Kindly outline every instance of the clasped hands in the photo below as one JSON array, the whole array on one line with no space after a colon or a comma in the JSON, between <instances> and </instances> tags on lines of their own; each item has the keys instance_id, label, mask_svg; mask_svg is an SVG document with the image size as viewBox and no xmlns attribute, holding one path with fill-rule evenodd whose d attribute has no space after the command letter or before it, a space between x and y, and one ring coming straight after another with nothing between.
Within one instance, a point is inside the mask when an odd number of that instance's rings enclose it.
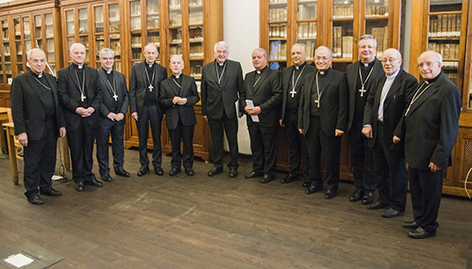
<instances>
[{"instance_id":1,"label":"clasped hands","mask_svg":"<svg viewBox=\"0 0 472 269\"><path fill-rule=\"evenodd\" d=\"M180 105L185 105L187 102L187 98L182 98L178 96L175 96L172 101L174 105L175 104Z\"/></svg>"},{"instance_id":2,"label":"clasped hands","mask_svg":"<svg viewBox=\"0 0 472 269\"><path fill-rule=\"evenodd\" d=\"M82 116L80 117L88 117L92 115L94 113L95 109L92 107L85 108L81 107L77 107L76 109L76 113L80 115Z\"/></svg>"}]
</instances>

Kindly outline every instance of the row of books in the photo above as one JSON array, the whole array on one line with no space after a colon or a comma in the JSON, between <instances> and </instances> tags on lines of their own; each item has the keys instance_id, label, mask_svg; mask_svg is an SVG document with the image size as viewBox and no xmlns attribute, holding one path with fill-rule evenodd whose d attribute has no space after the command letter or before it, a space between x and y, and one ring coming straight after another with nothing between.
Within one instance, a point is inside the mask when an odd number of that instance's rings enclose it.
<instances>
[{"instance_id":1,"label":"row of books","mask_svg":"<svg viewBox=\"0 0 472 269\"><path fill-rule=\"evenodd\" d=\"M287 36L287 25L285 24L272 24L270 25L269 26L269 38L286 38Z\"/></svg>"},{"instance_id":2,"label":"row of books","mask_svg":"<svg viewBox=\"0 0 472 269\"><path fill-rule=\"evenodd\" d=\"M447 14L445 15L438 15L430 16L430 22L428 37L459 37L461 28L461 14Z\"/></svg>"},{"instance_id":3,"label":"row of books","mask_svg":"<svg viewBox=\"0 0 472 269\"><path fill-rule=\"evenodd\" d=\"M269 59L276 60L286 60L287 58L286 52L287 50L287 46L286 42L282 42L279 40L275 40L277 41L271 41L270 44Z\"/></svg>"},{"instance_id":4,"label":"row of books","mask_svg":"<svg viewBox=\"0 0 472 269\"><path fill-rule=\"evenodd\" d=\"M181 7L181 0L169 0L169 8L174 9L182 8Z\"/></svg>"},{"instance_id":5,"label":"row of books","mask_svg":"<svg viewBox=\"0 0 472 269\"><path fill-rule=\"evenodd\" d=\"M180 46L170 46L169 49L169 54L172 55L182 55L182 47Z\"/></svg>"},{"instance_id":6,"label":"row of books","mask_svg":"<svg viewBox=\"0 0 472 269\"><path fill-rule=\"evenodd\" d=\"M160 36L156 35L148 35L147 38L147 43L151 43L155 45L156 47L160 45Z\"/></svg>"},{"instance_id":7,"label":"row of books","mask_svg":"<svg viewBox=\"0 0 472 269\"><path fill-rule=\"evenodd\" d=\"M142 39L141 36L131 36L131 47L135 48L140 47L141 47L142 43Z\"/></svg>"},{"instance_id":8,"label":"row of books","mask_svg":"<svg viewBox=\"0 0 472 269\"><path fill-rule=\"evenodd\" d=\"M149 16L148 14L147 21L147 28L159 28L159 15L158 14L156 15Z\"/></svg>"},{"instance_id":9,"label":"row of books","mask_svg":"<svg viewBox=\"0 0 472 269\"><path fill-rule=\"evenodd\" d=\"M133 30L137 30L141 29L141 18L139 17L134 17L130 18L130 29Z\"/></svg>"},{"instance_id":10,"label":"row of books","mask_svg":"<svg viewBox=\"0 0 472 269\"><path fill-rule=\"evenodd\" d=\"M388 10L388 3L387 1L387 6L372 5L366 7L366 15L369 16L387 16L389 15Z\"/></svg>"},{"instance_id":11,"label":"row of books","mask_svg":"<svg viewBox=\"0 0 472 269\"><path fill-rule=\"evenodd\" d=\"M388 26L383 26L385 27L372 27L372 34L375 38L377 42L377 50L376 48L377 53L376 57L380 59L382 55L384 50L388 49Z\"/></svg>"},{"instance_id":12,"label":"row of books","mask_svg":"<svg viewBox=\"0 0 472 269\"><path fill-rule=\"evenodd\" d=\"M203 44L197 43L197 45L191 45L190 48L190 57L202 57L204 56L203 49Z\"/></svg>"},{"instance_id":13,"label":"row of books","mask_svg":"<svg viewBox=\"0 0 472 269\"><path fill-rule=\"evenodd\" d=\"M287 19L287 9L285 8L272 8L270 9L269 10L269 21L286 21Z\"/></svg>"},{"instance_id":14,"label":"row of books","mask_svg":"<svg viewBox=\"0 0 472 269\"><path fill-rule=\"evenodd\" d=\"M189 24L199 24L203 23L203 10L199 10L199 11L190 12L189 15Z\"/></svg>"},{"instance_id":15,"label":"row of books","mask_svg":"<svg viewBox=\"0 0 472 269\"><path fill-rule=\"evenodd\" d=\"M308 22L304 23L298 23L297 36L299 38L315 38L317 37L317 33L316 22Z\"/></svg>"},{"instance_id":16,"label":"row of books","mask_svg":"<svg viewBox=\"0 0 472 269\"><path fill-rule=\"evenodd\" d=\"M202 65L200 64L198 65L194 65L190 66L190 76L199 78L200 76L201 78L202 70Z\"/></svg>"},{"instance_id":17,"label":"row of books","mask_svg":"<svg viewBox=\"0 0 472 269\"><path fill-rule=\"evenodd\" d=\"M432 50L437 52L441 54L442 55L444 59L459 59L460 55L460 46L459 44L449 43L450 44L444 43L434 43L430 42L432 43L428 43L428 50Z\"/></svg>"},{"instance_id":18,"label":"row of books","mask_svg":"<svg viewBox=\"0 0 472 269\"><path fill-rule=\"evenodd\" d=\"M178 26L182 25L182 17L181 13L174 12L170 12L172 13L169 13L169 26Z\"/></svg>"},{"instance_id":19,"label":"row of books","mask_svg":"<svg viewBox=\"0 0 472 269\"><path fill-rule=\"evenodd\" d=\"M304 43L305 45L305 47L306 59L310 60L314 59L314 51L315 51L317 47L317 43L316 40L310 40L303 42L298 42L300 43Z\"/></svg>"},{"instance_id":20,"label":"row of books","mask_svg":"<svg viewBox=\"0 0 472 269\"><path fill-rule=\"evenodd\" d=\"M443 61L442 66L444 68L448 68L457 69L459 66L459 62L453 61Z\"/></svg>"},{"instance_id":21,"label":"row of books","mask_svg":"<svg viewBox=\"0 0 472 269\"><path fill-rule=\"evenodd\" d=\"M456 73L448 72L444 72L444 73L453 83L457 85L458 78L458 74ZM472 102L472 98L471 100L468 102Z\"/></svg>"},{"instance_id":22,"label":"row of books","mask_svg":"<svg viewBox=\"0 0 472 269\"><path fill-rule=\"evenodd\" d=\"M343 36L343 27L341 26L334 26L333 29L333 47L332 45L333 58L352 58L353 56L353 38L352 33L347 34L347 30Z\"/></svg>"},{"instance_id":23,"label":"row of books","mask_svg":"<svg viewBox=\"0 0 472 269\"><path fill-rule=\"evenodd\" d=\"M337 5L333 6L333 18L349 18L354 16L354 7L351 3L350 5Z\"/></svg>"},{"instance_id":24,"label":"row of books","mask_svg":"<svg viewBox=\"0 0 472 269\"><path fill-rule=\"evenodd\" d=\"M312 19L316 19L317 9L317 5L316 3L300 4L299 2L298 7L298 11L297 16L298 20L305 20Z\"/></svg>"},{"instance_id":25,"label":"row of books","mask_svg":"<svg viewBox=\"0 0 472 269\"><path fill-rule=\"evenodd\" d=\"M189 30L189 37L190 41L203 41L203 28L201 27L190 27Z\"/></svg>"}]
</instances>

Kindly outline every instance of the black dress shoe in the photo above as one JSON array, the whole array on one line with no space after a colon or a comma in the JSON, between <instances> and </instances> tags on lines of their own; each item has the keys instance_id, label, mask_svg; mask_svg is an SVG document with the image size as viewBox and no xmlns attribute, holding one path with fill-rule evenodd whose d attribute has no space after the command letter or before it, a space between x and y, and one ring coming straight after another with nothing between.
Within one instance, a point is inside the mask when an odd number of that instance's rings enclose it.
<instances>
[{"instance_id":1,"label":"black dress shoe","mask_svg":"<svg viewBox=\"0 0 472 269\"><path fill-rule=\"evenodd\" d=\"M28 198L28 201L32 204L36 205L40 205L44 203L44 202L38 194L37 193L34 197L30 198Z\"/></svg>"},{"instance_id":2,"label":"black dress shoe","mask_svg":"<svg viewBox=\"0 0 472 269\"><path fill-rule=\"evenodd\" d=\"M185 172L187 175L188 176L194 176L195 172L194 172L193 168L187 168L186 167Z\"/></svg>"},{"instance_id":3,"label":"black dress shoe","mask_svg":"<svg viewBox=\"0 0 472 269\"><path fill-rule=\"evenodd\" d=\"M366 192L362 199L362 204L364 205L371 204L373 201L373 192Z\"/></svg>"},{"instance_id":4,"label":"black dress shoe","mask_svg":"<svg viewBox=\"0 0 472 269\"><path fill-rule=\"evenodd\" d=\"M82 192L84 190L84 186L83 182L76 182L75 190L78 192Z\"/></svg>"},{"instance_id":5,"label":"black dress shoe","mask_svg":"<svg viewBox=\"0 0 472 269\"><path fill-rule=\"evenodd\" d=\"M102 187L103 185L103 183L99 181L95 178L93 178L95 177L91 178L87 181L85 183L91 186L98 187Z\"/></svg>"},{"instance_id":6,"label":"black dress shoe","mask_svg":"<svg viewBox=\"0 0 472 269\"><path fill-rule=\"evenodd\" d=\"M326 191L324 197L324 199L331 199L335 197L336 195L337 190L335 189L329 189L327 190Z\"/></svg>"},{"instance_id":7,"label":"black dress shoe","mask_svg":"<svg viewBox=\"0 0 472 269\"><path fill-rule=\"evenodd\" d=\"M412 229L410 230L418 228L420 225L414 221L407 221L402 223L402 227L406 229Z\"/></svg>"},{"instance_id":8,"label":"black dress shoe","mask_svg":"<svg viewBox=\"0 0 472 269\"><path fill-rule=\"evenodd\" d=\"M141 166L141 167L137 174L139 176L143 176L149 172L149 166L145 165Z\"/></svg>"},{"instance_id":9,"label":"black dress shoe","mask_svg":"<svg viewBox=\"0 0 472 269\"><path fill-rule=\"evenodd\" d=\"M281 180L281 184L285 184L289 183L298 179L298 176L289 173L288 175Z\"/></svg>"},{"instance_id":10,"label":"black dress shoe","mask_svg":"<svg viewBox=\"0 0 472 269\"><path fill-rule=\"evenodd\" d=\"M396 217L402 215L403 215L404 212L403 211L399 211L392 208L388 208L388 209L384 211L381 215L382 217L387 218L391 218Z\"/></svg>"},{"instance_id":11,"label":"black dress shoe","mask_svg":"<svg viewBox=\"0 0 472 269\"><path fill-rule=\"evenodd\" d=\"M223 172L223 168L220 168L214 167L206 174L211 177L212 177L219 174Z\"/></svg>"},{"instance_id":12,"label":"black dress shoe","mask_svg":"<svg viewBox=\"0 0 472 269\"><path fill-rule=\"evenodd\" d=\"M238 170L236 169L230 169L229 173L229 177L232 178L236 178L238 174Z\"/></svg>"},{"instance_id":13,"label":"black dress shoe","mask_svg":"<svg viewBox=\"0 0 472 269\"><path fill-rule=\"evenodd\" d=\"M312 185L310 186L305 190L305 194L307 195L315 193L321 190L322 188L322 186L316 186L316 187Z\"/></svg>"},{"instance_id":14,"label":"black dress shoe","mask_svg":"<svg viewBox=\"0 0 472 269\"><path fill-rule=\"evenodd\" d=\"M311 181L307 180L304 180L303 184L302 182L302 187L305 188L309 188L311 185Z\"/></svg>"},{"instance_id":15,"label":"black dress shoe","mask_svg":"<svg viewBox=\"0 0 472 269\"><path fill-rule=\"evenodd\" d=\"M414 230L410 231L408 234L409 237L415 239L421 239L433 236L437 235L436 234L436 232L427 232L420 227L419 227Z\"/></svg>"},{"instance_id":16,"label":"black dress shoe","mask_svg":"<svg viewBox=\"0 0 472 269\"><path fill-rule=\"evenodd\" d=\"M164 169L163 171L162 167L158 167L156 168L155 169L155 174L160 176L163 175L164 175Z\"/></svg>"},{"instance_id":17,"label":"black dress shoe","mask_svg":"<svg viewBox=\"0 0 472 269\"><path fill-rule=\"evenodd\" d=\"M349 200L352 202L356 202L361 200L364 194L364 192L362 190L356 189L354 193L349 197Z\"/></svg>"},{"instance_id":18,"label":"black dress shoe","mask_svg":"<svg viewBox=\"0 0 472 269\"><path fill-rule=\"evenodd\" d=\"M121 170L115 170L115 174L119 176L126 177L130 177L130 173L123 169L119 169Z\"/></svg>"},{"instance_id":19,"label":"black dress shoe","mask_svg":"<svg viewBox=\"0 0 472 269\"><path fill-rule=\"evenodd\" d=\"M387 205L382 204L378 201L372 204L367 205L366 209L373 210L386 208L389 206Z\"/></svg>"},{"instance_id":20,"label":"black dress shoe","mask_svg":"<svg viewBox=\"0 0 472 269\"><path fill-rule=\"evenodd\" d=\"M266 184L264 183L269 183L271 180L272 182L272 180L274 176L272 175L264 175L260 181L261 183Z\"/></svg>"},{"instance_id":21,"label":"black dress shoe","mask_svg":"<svg viewBox=\"0 0 472 269\"><path fill-rule=\"evenodd\" d=\"M107 182L111 182L112 180L111 175L110 177L109 173L105 173L107 174L101 174L101 178L102 180Z\"/></svg>"},{"instance_id":22,"label":"black dress shoe","mask_svg":"<svg viewBox=\"0 0 472 269\"><path fill-rule=\"evenodd\" d=\"M264 175L263 173L259 173L254 171L252 171L244 176L246 177L244 178L251 179L249 178L263 177Z\"/></svg>"},{"instance_id":23,"label":"black dress shoe","mask_svg":"<svg viewBox=\"0 0 472 269\"><path fill-rule=\"evenodd\" d=\"M53 188L52 188L48 191L46 191L40 190L40 194L48 196L60 196L63 194L60 191L56 190Z\"/></svg>"},{"instance_id":24,"label":"black dress shoe","mask_svg":"<svg viewBox=\"0 0 472 269\"><path fill-rule=\"evenodd\" d=\"M169 171L169 175L172 176L174 176L181 172L181 169L173 168Z\"/></svg>"}]
</instances>

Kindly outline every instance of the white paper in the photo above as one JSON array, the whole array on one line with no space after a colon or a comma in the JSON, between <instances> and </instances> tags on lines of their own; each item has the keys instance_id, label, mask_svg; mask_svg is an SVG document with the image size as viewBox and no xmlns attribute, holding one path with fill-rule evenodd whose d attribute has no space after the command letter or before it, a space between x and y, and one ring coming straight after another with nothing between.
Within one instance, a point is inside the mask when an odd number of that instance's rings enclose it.
<instances>
[{"instance_id":1,"label":"white paper","mask_svg":"<svg viewBox=\"0 0 472 269\"><path fill-rule=\"evenodd\" d=\"M13 255L4 260L6 262L18 268L31 264L34 260L20 253L20 254Z\"/></svg>"},{"instance_id":2,"label":"white paper","mask_svg":"<svg viewBox=\"0 0 472 269\"><path fill-rule=\"evenodd\" d=\"M252 109L255 107L253 101L248 99L246 101L247 108L248 106L251 110ZM259 122L259 118L258 115L251 115L252 121L255 122Z\"/></svg>"}]
</instances>

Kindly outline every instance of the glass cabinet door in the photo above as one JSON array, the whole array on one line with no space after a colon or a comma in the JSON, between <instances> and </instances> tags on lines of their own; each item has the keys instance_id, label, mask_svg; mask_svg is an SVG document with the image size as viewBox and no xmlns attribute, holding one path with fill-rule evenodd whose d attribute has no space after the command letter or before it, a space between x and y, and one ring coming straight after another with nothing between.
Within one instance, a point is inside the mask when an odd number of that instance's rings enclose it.
<instances>
[{"instance_id":1,"label":"glass cabinet door","mask_svg":"<svg viewBox=\"0 0 472 269\"><path fill-rule=\"evenodd\" d=\"M82 8L84 9L78 9L78 13L79 23L78 21L79 29L79 43L83 44L85 46L86 52L85 62L88 63L90 60L89 39L88 35L89 31L88 26L88 12L87 8Z\"/></svg>"},{"instance_id":2,"label":"glass cabinet door","mask_svg":"<svg viewBox=\"0 0 472 269\"><path fill-rule=\"evenodd\" d=\"M9 23L7 19L1 21L2 33L2 40L3 50L4 64L5 82L9 84L11 84L12 77L11 56L9 41L9 37L8 33L9 27Z\"/></svg>"},{"instance_id":3,"label":"glass cabinet door","mask_svg":"<svg viewBox=\"0 0 472 269\"><path fill-rule=\"evenodd\" d=\"M201 76L204 57L203 28L203 5L202 0L189 0L189 10L188 8L189 16L189 49L190 75L197 79L201 79Z\"/></svg>"},{"instance_id":4,"label":"glass cabinet door","mask_svg":"<svg viewBox=\"0 0 472 269\"><path fill-rule=\"evenodd\" d=\"M146 3L147 14L146 15L146 44L151 43L155 45L159 53L158 59L156 60L160 62L160 51L161 53L160 44L160 24L159 20L160 16L159 11L159 0L147 0Z\"/></svg>"},{"instance_id":5,"label":"glass cabinet door","mask_svg":"<svg viewBox=\"0 0 472 269\"><path fill-rule=\"evenodd\" d=\"M365 33L370 34L374 36L377 42L377 53L376 57L381 59L381 56L386 49L390 47L389 44L388 36L389 8L389 0L366 0L365 13L365 22L366 28Z\"/></svg>"},{"instance_id":6,"label":"glass cabinet door","mask_svg":"<svg viewBox=\"0 0 472 269\"><path fill-rule=\"evenodd\" d=\"M104 11L103 6L96 6L98 7L94 7L94 19L95 17L94 23L95 45L95 55L96 60L95 67L98 68L101 66L100 63L99 53L101 49L105 48L105 38L104 31L105 33L104 22Z\"/></svg>"},{"instance_id":7,"label":"glass cabinet door","mask_svg":"<svg viewBox=\"0 0 472 269\"><path fill-rule=\"evenodd\" d=\"M318 0L299 0L297 4L297 43L304 44L305 46L306 57L307 61L312 61L314 57L314 52L317 47L317 24Z\"/></svg>"},{"instance_id":8,"label":"glass cabinet door","mask_svg":"<svg viewBox=\"0 0 472 269\"><path fill-rule=\"evenodd\" d=\"M109 47L114 51L115 58L114 65L114 69L121 72L121 46L120 25L120 21L119 4L112 4L108 6L108 19L109 23L108 28L109 33L108 35L110 39L109 43ZM97 54L99 51L97 48Z\"/></svg>"},{"instance_id":9,"label":"glass cabinet door","mask_svg":"<svg viewBox=\"0 0 472 269\"><path fill-rule=\"evenodd\" d=\"M347 61L352 61L353 56L353 44L354 40L353 36L354 4L354 0L333 0L332 5L332 44L333 58L344 59Z\"/></svg>"},{"instance_id":10,"label":"glass cabinet door","mask_svg":"<svg viewBox=\"0 0 472 269\"><path fill-rule=\"evenodd\" d=\"M143 59L142 48L144 46L142 43L142 35L141 28L142 30L141 11L141 1L134 1L130 3L130 30L131 52L131 64L135 64Z\"/></svg>"},{"instance_id":11,"label":"glass cabinet door","mask_svg":"<svg viewBox=\"0 0 472 269\"><path fill-rule=\"evenodd\" d=\"M183 38L182 33L182 19L181 0L169 0L169 6L168 10L169 20L168 25L169 23L169 56L178 55L182 56L183 52L182 39Z\"/></svg>"},{"instance_id":12,"label":"glass cabinet door","mask_svg":"<svg viewBox=\"0 0 472 269\"><path fill-rule=\"evenodd\" d=\"M24 55L22 47L22 27L20 18L15 18L13 19L14 29L14 40L16 56L16 75L24 73L23 64L23 55Z\"/></svg>"},{"instance_id":13,"label":"glass cabinet door","mask_svg":"<svg viewBox=\"0 0 472 269\"><path fill-rule=\"evenodd\" d=\"M269 3L269 55L270 69L279 69L287 66L287 45L288 29L287 25L288 11L287 0L280 1L276 0L270 0Z\"/></svg>"}]
</instances>

